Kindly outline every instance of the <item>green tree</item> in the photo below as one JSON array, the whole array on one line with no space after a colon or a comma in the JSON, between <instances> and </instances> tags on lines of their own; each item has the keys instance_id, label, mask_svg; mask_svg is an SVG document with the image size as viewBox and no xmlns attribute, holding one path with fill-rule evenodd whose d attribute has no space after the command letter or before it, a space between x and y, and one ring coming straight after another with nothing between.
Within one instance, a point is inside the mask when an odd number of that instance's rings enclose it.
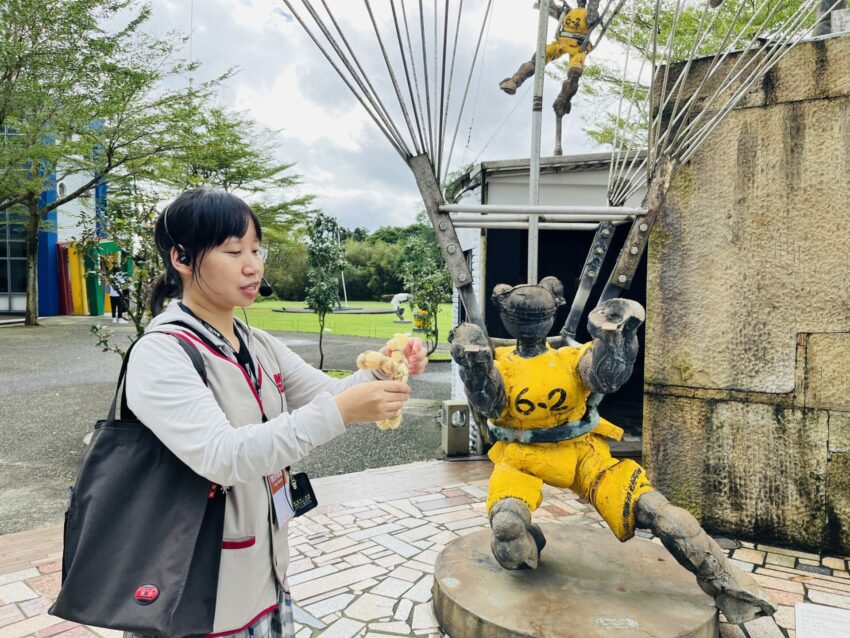
<instances>
[{"instance_id":1,"label":"green tree","mask_svg":"<svg viewBox=\"0 0 850 638\"><path fill-rule=\"evenodd\" d=\"M220 107L201 105L187 105L185 116L185 144L168 158L174 165L173 173L175 185L181 190L203 186L209 186L248 194L264 192L278 188L289 188L299 183L298 176L286 173L295 163L283 163L276 160L277 142L277 131L272 131L258 126L255 120L244 113L229 111Z\"/></svg>"},{"instance_id":2,"label":"green tree","mask_svg":"<svg viewBox=\"0 0 850 638\"><path fill-rule=\"evenodd\" d=\"M320 369L324 364L323 339L326 315L339 305L339 275L344 267L345 250L338 240L339 225L336 219L321 213L316 213L307 225L308 241L307 248L310 267L306 300L309 307L317 314L319 322L319 333Z\"/></svg>"},{"instance_id":3,"label":"green tree","mask_svg":"<svg viewBox=\"0 0 850 638\"><path fill-rule=\"evenodd\" d=\"M425 327L424 332L429 355L436 349L439 338L438 315L439 304L451 301L451 279L434 237L430 239L423 236L414 236L406 242L401 269L405 290L411 294L410 306L414 314L417 310L425 311Z\"/></svg>"},{"instance_id":4,"label":"green tree","mask_svg":"<svg viewBox=\"0 0 850 638\"><path fill-rule=\"evenodd\" d=\"M400 245L373 240L359 241L350 238L345 242L346 260L348 265L345 271L346 285L350 298L378 300L382 295L400 292L403 286L399 271L399 267L403 251Z\"/></svg>"},{"instance_id":5,"label":"green tree","mask_svg":"<svg viewBox=\"0 0 850 638\"><path fill-rule=\"evenodd\" d=\"M431 229L430 225L426 225L422 220L418 220L417 223L404 227L381 227L370 235L370 239L374 241L380 241L392 244L403 244L411 238L418 236L427 236Z\"/></svg>"},{"instance_id":6,"label":"green tree","mask_svg":"<svg viewBox=\"0 0 850 638\"><path fill-rule=\"evenodd\" d=\"M299 301L304 301L308 282L309 262L307 249L303 240L298 234L284 240L275 242L269 252L265 267L265 277L273 289L277 298L286 300Z\"/></svg>"},{"instance_id":7,"label":"green tree","mask_svg":"<svg viewBox=\"0 0 850 638\"><path fill-rule=\"evenodd\" d=\"M0 5L0 131L5 132L0 147L0 210L18 205L26 211L27 281L26 325L36 325L38 309L37 268L38 234L50 212L88 192L101 181L120 181L147 172L160 156L179 147L182 138L176 133L186 104L200 100L217 80L191 88L165 90L166 83L183 75L186 66L172 61L183 41L171 34L159 39L146 36L140 29L149 18L150 8L130 0L8 0ZM53 182L70 174L86 175L81 186L51 202L41 196ZM122 28L107 33L101 26L108 20L116 20L124 10L133 13Z\"/></svg>"}]
</instances>

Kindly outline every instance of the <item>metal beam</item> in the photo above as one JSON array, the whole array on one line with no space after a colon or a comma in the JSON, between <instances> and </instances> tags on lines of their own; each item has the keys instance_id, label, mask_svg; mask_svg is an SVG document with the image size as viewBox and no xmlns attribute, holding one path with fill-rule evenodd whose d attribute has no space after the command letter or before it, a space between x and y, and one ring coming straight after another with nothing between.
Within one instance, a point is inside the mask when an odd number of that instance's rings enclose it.
<instances>
[{"instance_id":1,"label":"metal beam","mask_svg":"<svg viewBox=\"0 0 850 638\"><path fill-rule=\"evenodd\" d=\"M539 205L535 206L491 204L445 204L440 206L440 212L447 213L480 213L503 214L544 215L571 214L588 214L598 215L601 220L607 216L620 217L626 215L634 215L641 216L647 214L648 209L641 207L584 206L559 206Z\"/></svg>"},{"instance_id":2,"label":"metal beam","mask_svg":"<svg viewBox=\"0 0 850 638\"><path fill-rule=\"evenodd\" d=\"M506 229L511 230L517 229L522 230L528 229L530 223L526 222L508 222L504 223L490 222L483 222L456 222L452 225L456 228ZM598 223L578 223L572 222L556 223L550 222L548 223L538 223L537 227L541 230L585 231L595 231L599 225Z\"/></svg>"},{"instance_id":3,"label":"metal beam","mask_svg":"<svg viewBox=\"0 0 850 638\"><path fill-rule=\"evenodd\" d=\"M541 222L589 222L612 221L627 221L633 219L635 216L625 215L603 215L565 214L548 214L544 216L537 216L537 219ZM482 221L487 221L496 223L511 222L527 222L536 216L525 215L509 215L487 216L475 214L452 214L451 218L454 223L470 222L475 223Z\"/></svg>"}]
</instances>

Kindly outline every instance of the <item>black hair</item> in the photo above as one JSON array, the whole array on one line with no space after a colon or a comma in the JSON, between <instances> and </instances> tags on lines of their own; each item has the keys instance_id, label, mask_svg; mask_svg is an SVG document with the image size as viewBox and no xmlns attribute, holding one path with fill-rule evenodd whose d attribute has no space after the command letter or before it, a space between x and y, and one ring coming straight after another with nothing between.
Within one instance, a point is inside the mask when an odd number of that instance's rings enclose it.
<instances>
[{"instance_id":1,"label":"black hair","mask_svg":"<svg viewBox=\"0 0 850 638\"><path fill-rule=\"evenodd\" d=\"M232 237L242 238L248 230L249 223L253 223L258 240L263 238L259 220L253 210L241 199L226 191L201 188L184 192L168 205L158 217L155 224L154 237L157 250L164 264L165 270L153 286L150 299L151 312L155 316L161 312L166 298L176 298L182 294L182 281L171 260L172 248L185 255L193 266L192 277L196 277L201 263L207 251L222 244Z\"/></svg>"}]
</instances>

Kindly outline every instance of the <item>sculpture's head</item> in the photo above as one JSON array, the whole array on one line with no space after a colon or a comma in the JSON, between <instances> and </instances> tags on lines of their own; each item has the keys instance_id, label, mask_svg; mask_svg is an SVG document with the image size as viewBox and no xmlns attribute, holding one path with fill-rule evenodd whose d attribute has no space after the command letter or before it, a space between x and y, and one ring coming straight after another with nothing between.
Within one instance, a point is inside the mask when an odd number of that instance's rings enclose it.
<instances>
[{"instance_id":1,"label":"sculpture's head","mask_svg":"<svg viewBox=\"0 0 850 638\"><path fill-rule=\"evenodd\" d=\"M587 0L577 0L577 6L580 8L585 8L587 4Z\"/></svg>"},{"instance_id":2,"label":"sculpture's head","mask_svg":"<svg viewBox=\"0 0 850 638\"><path fill-rule=\"evenodd\" d=\"M549 276L541 280L539 284L524 284L511 287L506 284L499 284L493 290L492 299L498 308L504 326L514 338L545 338L554 322L557 309L565 303L562 283L557 278Z\"/></svg>"}]
</instances>

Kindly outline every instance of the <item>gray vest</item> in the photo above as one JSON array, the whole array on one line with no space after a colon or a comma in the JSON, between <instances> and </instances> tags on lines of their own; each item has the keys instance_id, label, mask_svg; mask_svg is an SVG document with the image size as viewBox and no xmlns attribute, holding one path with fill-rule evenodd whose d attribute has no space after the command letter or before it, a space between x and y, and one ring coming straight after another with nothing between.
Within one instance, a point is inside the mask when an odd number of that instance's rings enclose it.
<instances>
[{"instance_id":1,"label":"gray vest","mask_svg":"<svg viewBox=\"0 0 850 638\"><path fill-rule=\"evenodd\" d=\"M236 484L228 489L213 633L230 632L244 628L258 615L276 606L277 595L275 581L283 582L289 560L287 525L279 529L275 520L270 491L265 477L259 477L246 483ZM183 327L163 324L156 331L186 334L204 359L210 388L229 421L236 428L262 422L263 412L269 421L286 410L286 400L275 384L274 376L281 374L268 334L259 332L247 339L248 347L258 363L257 372L261 384L259 392L255 392L253 384L239 365L202 343Z\"/></svg>"}]
</instances>

